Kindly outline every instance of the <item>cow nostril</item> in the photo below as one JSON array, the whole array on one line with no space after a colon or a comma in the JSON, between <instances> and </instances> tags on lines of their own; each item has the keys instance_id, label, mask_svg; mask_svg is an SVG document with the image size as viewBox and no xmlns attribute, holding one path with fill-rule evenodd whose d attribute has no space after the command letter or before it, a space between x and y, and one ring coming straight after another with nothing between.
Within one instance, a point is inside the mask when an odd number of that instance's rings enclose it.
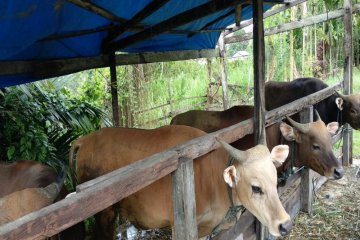
<instances>
[{"instance_id":1,"label":"cow nostril","mask_svg":"<svg viewBox=\"0 0 360 240\"><path fill-rule=\"evenodd\" d=\"M279 231L281 235L282 236L283 236L287 235L290 231L292 227L292 222L293 221L289 220L288 221L279 225Z\"/></svg>"},{"instance_id":2,"label":"cow nostril","mask_svg":"<svg viewBox=\"0 0 360 240\"><path fill-rule=\"evenodd\" d=\"M334 178L337 179L341 179L343 176L343 169L342 168L336 169L335 167L334 172Z\"/></svg>"}]
</instances>

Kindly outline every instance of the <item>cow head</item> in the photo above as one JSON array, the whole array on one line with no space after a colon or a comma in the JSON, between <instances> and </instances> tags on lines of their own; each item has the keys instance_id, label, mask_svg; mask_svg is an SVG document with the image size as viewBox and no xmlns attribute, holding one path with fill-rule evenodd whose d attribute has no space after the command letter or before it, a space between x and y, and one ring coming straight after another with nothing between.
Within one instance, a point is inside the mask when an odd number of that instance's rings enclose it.
<instances>
[{"instance_id":1,"label":"cow head","mask_svg":"<svg viewBox=\"0 0 360 240\"><path fill-rule=\"evenodd\" d=\"M335 102L340 111L342 111L343 122L346 123L350 124L353 129L359 130L360 128L360 94L342 95L338 93L339 97L336 98Z\"/></svg>"},{"instance_id":2,"label":"cow head","mask_svg":"<svg viewBox=\"0 0 360 240\"><path fill-rule=\"evenodd\" d=\"M221 145L229 152L229 154L237 160L235 164L224 170L224 178L230 187L234 188L234 199L237 203L241 203L245 207L263 224L268 227L271 234L275 236L286 235L291 229L292 223L288 215L280 202L277 190L277 173L273 161L282 162L286 159L289 150L287 145L280 145L275 147L270 154L267 147L263 145L258 145L246 151L241 151L220 140Z\"/></svg>"},{"instance_id":3,"label":"cow head","mask_svg":"<svg viewBox=\"0 0 360 240\"><path fill-rule=\"evenodd\" d=\"M343 171L342 164L337 159L332 151L331 136L335 133L338 128L338 122L329 123L327 127L315 110L318 119L314 122L303 124L297 122L288 117L287 118L292 126L289 125L283 122L280 125L280 130L287 141L295 141L297 144L297 161L294 166L306 166L326 177L334 179L340 179L343 175Z\"/></svg>"}]
</instances>

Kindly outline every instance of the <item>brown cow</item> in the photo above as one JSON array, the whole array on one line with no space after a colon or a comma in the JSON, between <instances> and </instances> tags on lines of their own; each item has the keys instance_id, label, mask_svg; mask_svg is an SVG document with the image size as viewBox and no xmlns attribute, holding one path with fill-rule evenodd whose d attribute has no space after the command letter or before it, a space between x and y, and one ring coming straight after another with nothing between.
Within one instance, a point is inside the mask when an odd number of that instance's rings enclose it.
<instances>
[{"instance_id":1,"label":"brown cow","mask_svg":"<svg viewBox=\"0 0 360 240\"><path fill-rule=\"evenodd\" d=\"M57 174L51 167L41 164L35 161L25 160L15 162L11 163L0 162L0 197L2 197L16 191L22 190L26 188L32 188L45 187L52 183L56 181Z\"/></svg>"},{"instance_id":2,"label":"brown cow","mask_svg":"<svg viewBox=\"0 0 360 240\"><path fill-rule=\"evenodd\" d=\"M64 173L62 172L59 176L56 182L52 183L44 188L28 188L21 190L13 192L1 198L0 199L0 225L2 225L13 221L21 217L38 210L49 205L54 202L55 199L58 195L62 187L64 178Z\"/></svg>"},{"instance_id":3,"label":"brown cow","mask_svg":"<svg viewBox=\"0 0 360 240\"><path fill-rule=\"evenodd\" d=\"M288 147L283 145L275 147L271 154L265 146L259 145L245 152L236 149L223 142L224 148L220 148L194 160L194 170L196 201L196 213L199 237L210 234L212 230L223 218L229 208L229 201L223 175L227 183L233 187L234 202L238 205L242 204L251 212L265 225L269 227L271 233L276 236L285 235L290 231L291 223L289 216L285 211L279 199L276 187L277 183L276 170L271 159L282 162L288 154ZM72 146L70 153L70 165L77 168L77 178L81 183L95 178L114 170L125 166L144 158L195 138L205 135L203 131L185 126L167 126L151 130L119 128L105 128L80 138ZM168 175L136 193L131 195L107 210L107 214L100 213L95 217L101 228L98 232L98 239L114 239L114 223L116 216L113 210L118 210L122 218L127 218L134 225L143 229L154 228L173 227L174 223L172 210L171 187L171 177ZM227 166L229 154L238 160L233 166ZM73 161L75 156L77 162L76 167Z\"/></svg>"},{"instance_id":4,"label":"brown cow","mask_svg":"<svg viewBox=\"0 0 360 240\"><path fill-rule=\"evenodd\" d=\"M0 162L0 198L12 193L26 189L41 188L46 187L54 182L56 182L57 176L56 172L50 167L39 163L35 161L27 160L20 160L12 163ZM79 223L72 227L67 229L60 233L60 238L64 240L77 240L83 238L85 230L85 227L83 223ZM63 187L56 201L64 198L68 193L65 187ZM26 190L23 194L31 190ZM36 204L42 204L40 203L33 203Z\"/></svg>"},{"instance_id":5,"label":"brown cow","mask_svg":"<svg viewBox=\"0 0 360 240\"><path fill-rule=\"evenodd\" d=\"M343 171L342 166L333 154L332 150L330 134L334 134L339 126L336 122L330 123L326 126L319 117L318 121L305 124L300 124L291 120L293 127L285 123L278 123L266 128L267 144L269 148L282 143L282 134L287 141L296 142L298 151L294 166L298 167L303 166L307 166L320 174L329 178L340 179L343 175ZM193 110L177 115L172 119L171 124L178 125L185 125L195 127L209 133L232 125L253 117L254 111L253 106L248 106L235 106L224 111L213 111ZM254 135L250 134L234 142L232 145L238 149L245 150L251 147L255 146ZM291 165L290 158L278 169L279 173Z\"/></svg>"},{"instance_id":6,"label":"brown cow","mask_svg":"<svg viewBox=\"0 0 360 240\"><path fill-rule=\"evenodd\" d=\"M315 78L299 78L289 82L281 82L271 81L267 82L265 86L266 110L271 110L321 90L329 86L322 81ZM353 129L360 130L360 94L342 95L336 92L332 95L320 102L314 105L314 107L318 112L322 120L327 124L336 121L341 125L346 123L350 124ZM299 119L296 115L294 119Z\"/></svg>"}]
</instances>

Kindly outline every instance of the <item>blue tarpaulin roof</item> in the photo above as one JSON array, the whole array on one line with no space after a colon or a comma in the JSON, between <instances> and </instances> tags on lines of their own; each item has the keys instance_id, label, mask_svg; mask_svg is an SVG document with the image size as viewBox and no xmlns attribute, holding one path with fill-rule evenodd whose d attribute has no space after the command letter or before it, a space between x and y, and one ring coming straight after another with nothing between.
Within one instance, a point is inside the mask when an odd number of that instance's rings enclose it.
<instances>
[{"instance_id":1,"label":"blue tarpaulin roof","mask_svg":"<svg viewBox=\"0 0 360 240\"><path fill-rule=\"evenodd\" d=\"M49 60L99 56L103 54L102 49L102 43L109 33L101 29L107 29L120 24L109 19L64 0L1 0L0 5L0 62L19 61ZM166 32L143 40L119 50L123 52L135 53L161 51L213 49L216 45L220 32L206 32L192 35L180 33L200 30L209 23L233 11L235 7L233 6L221 10L178 27L172 30L180 32ZM145 28L149 28L181 13L209 2L205 0L170 0L157 10L138 23ZM128 20L148 5L151 1L147 0L125 1L94 0L90 2L122 19ZM0 87L4 87L38 80L42 77L35 77L30 74L21 74L0 76ZM223 29L235 22L234 14L229 14L210 25L205 29ZM252 6L245 5L242 9L241 20L252 18ZM136 32L128 30L113 41L123 39ZM269 9L271 5L264 5L265 10ZM95 30L99 31L89 33Z\"/></svg>"}]
</instances>

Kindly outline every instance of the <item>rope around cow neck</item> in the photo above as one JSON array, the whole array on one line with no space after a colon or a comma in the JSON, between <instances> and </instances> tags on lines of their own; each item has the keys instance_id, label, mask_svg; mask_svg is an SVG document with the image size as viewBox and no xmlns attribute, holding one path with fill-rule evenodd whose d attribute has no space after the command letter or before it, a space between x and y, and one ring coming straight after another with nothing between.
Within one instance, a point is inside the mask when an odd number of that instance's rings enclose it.
<instances>
[{"instance_id":1,"label":"rope around cow neck","mask_svg":"<svg viewBox=\"0 0 360 240\"><path fill-rule=\"evenodd\" d=\"M206 239L210 240L214 237L219 233L221 229L220 227L224 224L233 222L235 219L235 223L237 223L237 216L239 212L242 214L246 209L243 205L239 205L235 206L233 200L232 192L232 188L227 184L226 185L227 189L227 193L230 204L230 206L226 214L222 220L214 227L212 231ZM235 158L234 158L230 156L227 163L227 167L228 167L234 164ZM239 195L237 191L236 187L235 185L235 190L237 194L238 195Z\"/></svg>"}]
</instances>

